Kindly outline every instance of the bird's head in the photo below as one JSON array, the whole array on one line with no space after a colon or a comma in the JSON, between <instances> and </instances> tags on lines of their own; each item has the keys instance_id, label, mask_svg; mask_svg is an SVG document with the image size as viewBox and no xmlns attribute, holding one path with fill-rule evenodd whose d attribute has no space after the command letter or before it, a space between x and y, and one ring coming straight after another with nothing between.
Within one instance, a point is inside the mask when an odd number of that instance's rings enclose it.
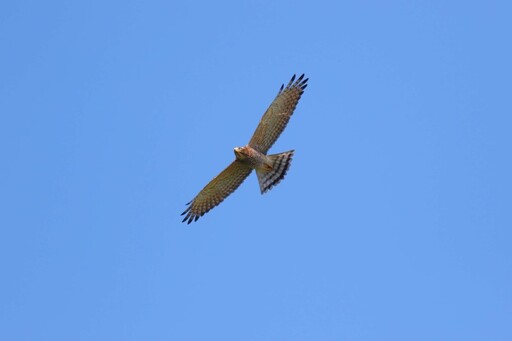
<instances>
[{"instance_id":1,"label":"bird's head","mask_svg":"<svg viewBox=\"0 0 512 341\"><path fill-rule=\"evenodd\" d=\"M248 151L246 147L235 147L234 150L235 155L237 159L242 160L243 160L249 157Z\"/></svg>"}]
</instances>

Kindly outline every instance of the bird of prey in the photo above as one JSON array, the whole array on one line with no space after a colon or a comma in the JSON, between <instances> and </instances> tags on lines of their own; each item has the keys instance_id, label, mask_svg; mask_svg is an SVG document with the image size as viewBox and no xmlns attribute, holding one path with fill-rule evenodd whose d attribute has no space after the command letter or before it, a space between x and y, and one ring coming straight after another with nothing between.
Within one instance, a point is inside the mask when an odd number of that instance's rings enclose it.
<instances>
[{"instance_id":1,"label":"bird of prey","mask_svg":"<svg viewBox=\"0 0 512 341\"><path fill-rule=\"evenodd\" d=\"M254 169L256 172L261 192L263 194L279 183L284 177L289 169L294 152L293 150L276 154L267 155L268 151L282 133L291 117L307 85L308 78L304 79L303 74L295 80L295 74L286 86L282 85L276 97L264 114L252 137L246 146L234 148L235 160L225 169L207 184L191 202L187 203L188 207L181 215L185 215L183 222L190 224L219 204L234 191L238 188Z\"/></svg>"}]
</instances>

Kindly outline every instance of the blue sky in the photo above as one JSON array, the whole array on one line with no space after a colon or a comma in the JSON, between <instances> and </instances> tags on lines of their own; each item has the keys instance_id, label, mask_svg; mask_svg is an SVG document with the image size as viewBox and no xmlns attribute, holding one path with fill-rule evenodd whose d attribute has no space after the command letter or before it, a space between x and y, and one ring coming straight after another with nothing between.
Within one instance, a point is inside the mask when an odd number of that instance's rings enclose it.
<instances>
[{"instance_id":1,"label":"blue sky","mask_svg":"<svg viewBox=\"0 0 512 341\"><path fill-rule=\"evenodd\" d=\"M13 1L0 4L0 133L2 205L0 247L0 340L512 340L512 203L511 5L504 1L343 1L180 1ZM303 71L311 80L286 131L270 152L297 150L287 178L263 197L260 193L254 174L232 196L193 225L181 224L180 213L199 190L234 158L233 147L246 144L264 112L282 84Z\"/></svg>"}]
</instances>

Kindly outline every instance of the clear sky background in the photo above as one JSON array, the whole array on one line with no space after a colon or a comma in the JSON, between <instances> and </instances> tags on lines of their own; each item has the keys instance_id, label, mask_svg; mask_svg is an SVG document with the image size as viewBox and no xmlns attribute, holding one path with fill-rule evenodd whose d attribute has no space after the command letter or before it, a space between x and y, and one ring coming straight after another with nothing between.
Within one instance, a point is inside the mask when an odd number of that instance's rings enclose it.
<instances>
[{"instance_id":1,"label":"clear sky background","mask_svg":"<svg viewBox=\"0 0 512 341\"><path fill-rule=\"evenodd\" d=\"M1 150L0 339L5 340L512 340L512 107L511 60L512 6L506 1L4 1L0 6L0 146ZM233 148L247 143L261 117L279 89L295 73L305 73L311 80L286 131L270 152L297 150L287 178L262 197L254 173L232 196L193 225L182 224L180 214L189 200L212 178L234 159Z\"/></svg>"}]
</instances>

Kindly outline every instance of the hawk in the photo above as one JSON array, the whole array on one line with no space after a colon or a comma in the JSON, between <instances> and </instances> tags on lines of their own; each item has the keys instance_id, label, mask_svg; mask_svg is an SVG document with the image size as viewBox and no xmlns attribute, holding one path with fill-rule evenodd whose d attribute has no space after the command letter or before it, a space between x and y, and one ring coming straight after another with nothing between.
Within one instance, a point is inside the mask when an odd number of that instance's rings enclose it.
<instances>
[{"instance_id":1,"label":"hawk","mask_svg":"<svg viewBox=\"0 0 512 341\"><path fill-rule=\"evenodd\" d=\"M294 150L276 154L267 155L268 151L282 133L291 117L307 85L308 78L304 79L303 74L295 80L295 74L286 86L282 85L276 97L264 114L251 139L246 146L234 148L235 160L225 169L207 184L191 202L187 203L188 207L181 215L185 215L183 222L191 223L218 205L241 185L254 169L256 172L261 192L263 194L279 183L285 176L290 166Z\"/></svg>"}]
</instances>

